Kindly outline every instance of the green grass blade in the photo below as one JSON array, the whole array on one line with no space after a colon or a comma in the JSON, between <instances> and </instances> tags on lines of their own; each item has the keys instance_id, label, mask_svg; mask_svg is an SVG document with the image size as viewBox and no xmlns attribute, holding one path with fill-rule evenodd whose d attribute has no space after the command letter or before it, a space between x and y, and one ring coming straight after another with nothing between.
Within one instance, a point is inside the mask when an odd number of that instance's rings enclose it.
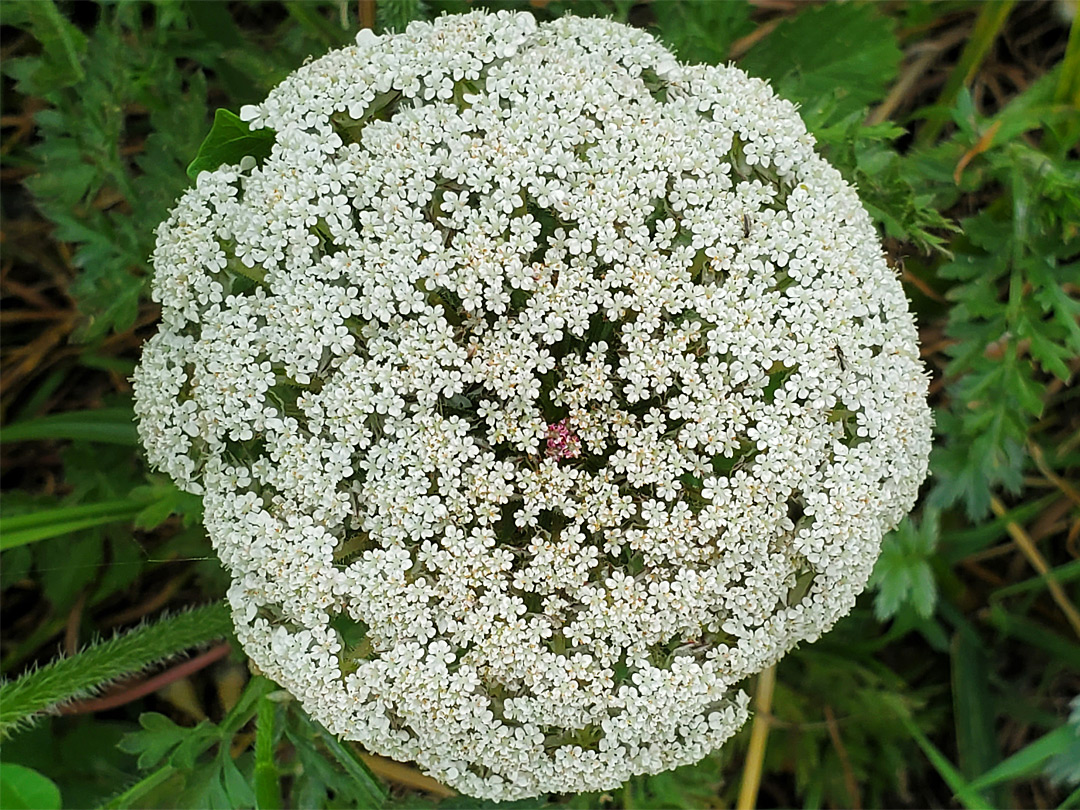
<instances>
[{"instance_id":1,"label":"green grass blade","mask_svg":"<svg viewBox=\"0 0 1080 810\"><path fill-rule=\"evenodd\" d=\"M83 529L129 519L133 517L150 504L146 499L118 499L93 504L45 509L27 514L0 518L0 550L5 550L41 540L59 536Z\"/></svg>"},{"instance_id":2,"label":"green grass blade","mask_svg":"<svg viewBox=\"0 0 1080 810\"><path fill-rule=\"evenodd\" d=\"M1065 750L1076 735L1075 729L1067 724L1050 732L1026 746L974 780L970 787L979 790L1005 782L1041 773L1042 767L1047 760Z\"/></svg>"},{"instance_id":3,"label":"green grass blade","mask_svg":"<svg viewBox=\"0 0 1080 810\"><path fill-rule=\"evenodd\" d=\"M177 773L177 769L169 763L153 772L101 806L99 810L121 810L128 808L141 806L139 803L142 798Z\"/></svg>"},{"instance_id":4,"label":"green grass blade","mask_svg":"<svg viewBox=\"0 0 1080 810\"><path fill-rule=\"evenodd\" d=\"M119 513L131 513L145 507L148 502L144 499L125 498L82 505L44 509L27 514L8 516L0 518L0 528L4 531L17 531L48 526L53 524L96 517L107 516Z\"/></svg>"},{"instance_id":5,"label":"green grass blade","mask_svg":"<svg viewBox=\"0 0 1080 810\"><path fill-rule=\"evenodd\" d=\"M132 516L135 512L127 512L122 514L107 515L55 523L48 526L37 527L16 532L9 532L5 530L0 535L0 550L5 550L41 540L60 536L84 529L116 522Z\"/></svg>"},{"instance_id":6,"label":"green grass blade","mask_svg":"<svg viewBox=\"0 0 1080 810\"><path fill-rule=\"evenodd\" d=\"M351 748L344 744L322 726L302 713L296 713L301 723L308 726L333 757L351 778L368 796L366 807L381 807L385 802L387 795L386 791L363 762Z\"/></svg>"},{"instance_id":7,"label":"green grass blade","mask_svg":"<svg viewBox=\"0 0 1080 810\"><path fill-rule=\"evenodd\" d=\"M942 778L964 806L970 810L991 810L991 806L973 787L947 758L941 753L918 727L912 719L904 714L897 714L908 732L919 746Z\"/></svg>"},{"instance_id":8,"label":"green grass blade","mask_svg":"<svg viewBox=\"0 0 1080 810\"><path fill-rule=\"evenodd\" d=\"M75 655L60 659L11 681L0 684L0 737L7 737L18 728L27 726L40 714L71 700L90 695L118 677L139 671L157 662L230 634L232 626L229 608L221 602L176 614L91 646Z\"/></svg>"},{"instance_id":9,"label":"green grass blade","mask_svg":"<svg viewBox=\"0 0 1080 810\"><path fill-rule=\"evenodd\" d=\"M1080 645L1073 642L1050 630L1046 626L1008 612L999 604L994 604L987 617L990 624L1007 635L1025 642L1050 653L1054 660L1069 668L1080 671Z\"/></svg>"},{"instance_id":10,"label":"green grass blade","mask_svg":"<svg viewBox=\"0 0 1080 810\"><path fill-rule=\"evenodd\" d=\"M982 63L1015 4L1015 0L998 0L994 2L986 2L981 7L972 32L937 101L937 105L946 109L951 108L960 89L971 82ZM928 145L934 141L945 124L945 119L935 119L924 124L918 135L917 141L920 146Z\"/></svg>"},{"instance_id":11,"label":"green grass blade","mask_svg":"<svg viewBox=\"0 0 1080 810\"><path fill-rule=\"evenodd\" d=\"M959 769L967 778L972 779L987 771L999 762L1001 757L997 747L994 731L995 712L991 702L988 661L980 640L972 627L964 626L956 633L951 646L952 670L952 693ZM993 797L996 803L1001 804L999 797Z\"/></svg>"},{"instance_id":12,"label":"green grass blade","mask_svg":"<svg viewBox=\"0 0 1080 810\"><path fill-rule=\"evenodd\" d=\"M1080 24L1075 16L1070 27L1070 31L1065 54L1054 97L1054 102L1070 104L1075 107L1080 106Z\"/></svg>"},{"instance_id":13,"label":"green grass blade","mask_svg":"<svg viewBox=\"0 0 1080 810\"><path fill-rule=\"evenodd\" d=\"M999 601L1007 597L1012 596L1032 590L1038 590L1046 587L1049 580L1046 576L1038 575L1022 581L996 589L990 596L994 601ZM1061 584L1080 578L1080 560L1074 560L1056 567L1051 570L1052 579Z\"/></svg>"},{"instance_id":14,"label":"green grass blade","mask_svg":"<svg viewBox=\"0 0 1080 810\"><path fill-rule=\"evenodd\" d=\"M138 440L133 411L129 408L108 408L92 411L72 411L16 422L0 429L0 443L36 440L56 440L67 439L135 446Z\"/></svg>"},{"instance_id":15,"label":"green grass blade","mask_svg":"<svg viewBox=\"0 0 1080 810\"><path fill-rule=\"evenodd\" d=\"M978 552L1007 536L1007 526L1011 521L1024 526L1044 511L1046 507L1058 498L1057 493L1052 493L1041 498L1027 502L1022 505L1009 510L1004 515L988 520L973 527L959 530L943 531L939 543L939 548L944 559L948 564L953 565L971 554Z\"/></svg>"}]
</instances>

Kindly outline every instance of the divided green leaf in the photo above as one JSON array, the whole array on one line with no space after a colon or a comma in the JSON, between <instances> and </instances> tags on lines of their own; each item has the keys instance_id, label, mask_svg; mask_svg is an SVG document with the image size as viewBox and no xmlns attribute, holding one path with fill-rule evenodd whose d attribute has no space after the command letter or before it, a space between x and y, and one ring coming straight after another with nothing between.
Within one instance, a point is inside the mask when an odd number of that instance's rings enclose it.
<instances>
[{"instance_id":1,"label":"divided green leaf","mask_svg":"<svg viewBox=\"0 0 1080 810\"><path fill-rule=\"evenodd\" d=\"M878 621L885 621L895 616L905 604L909 604L919 616L925 619L933 615L937 600L937 588L930 562L936 549L939 532L939 518L936 510L926 509L920 524L910 517L906 517L897 529L883 540L881 553L870 579L870 586L876 589L874 608Z\"/></svg>"}]
</instances>

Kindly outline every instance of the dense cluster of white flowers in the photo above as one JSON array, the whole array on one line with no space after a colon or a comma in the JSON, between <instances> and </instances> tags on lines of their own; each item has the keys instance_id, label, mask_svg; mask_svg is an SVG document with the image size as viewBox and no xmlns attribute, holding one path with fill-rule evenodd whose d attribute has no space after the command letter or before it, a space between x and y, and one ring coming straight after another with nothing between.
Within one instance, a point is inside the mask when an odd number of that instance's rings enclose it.
<instances>
[{"instance_id":1,"label":"dense cluster of white flowers","mask_svg":"<svg viewBox=\"0 0 1080 810\"><path fill-rule=\"evenodd\" d=\"M242 118L277 133L271 156L202 173L158 231L154 286L164 326L146 346L135 383L140 432L152 462L204 499L209 537L234 578L229 597L244 650L329 729L384 755L411 761L466 794L499 799L610 788L632 776L695 761L723 743L748 717L742 682L847 613L866 582L883 536L910 507L926 471L931 426L913 319L855 192L818 155L793 106L735 68L683 66L647 33L608 21L568 17L539 26L528 13L456 15L379 38L370 34L299 69Z\"/></svg>"}]
</instances>

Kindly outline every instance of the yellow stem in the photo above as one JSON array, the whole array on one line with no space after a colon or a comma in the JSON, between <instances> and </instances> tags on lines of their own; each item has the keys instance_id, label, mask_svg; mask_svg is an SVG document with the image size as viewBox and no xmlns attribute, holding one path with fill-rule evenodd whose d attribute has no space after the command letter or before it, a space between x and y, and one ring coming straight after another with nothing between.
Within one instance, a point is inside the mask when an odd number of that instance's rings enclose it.
<instances>
[{"instance_id":1,"label":"yellow stem","mask_svg":"<svg viewBox=\"0 0 1080 810\"><path fill-rule=\"evenodd\" d=\"M1071 602L1032 539L1021 526L1012 521L1007 521L1006 527L1009 534L1033 567L1046 581L1048 590L1077 635L1080 636L1080 613ZM998 517L1004 517L1007 513L1006 508L996 496L991 501L991 508Z\"/></svg>"},{"instance_id":2,"label":"yellow stem","mask_svg":"<svg viewBox=\"0 0 1080 810\"><path fill-rule=\"evenodd\" d=\"M422 791L440 797L447 797L458 795L455 791L443 785L434 779L422 773L417 769L380 756L360 753L360 757L372 772L386 780L416 790Z\"/></svg>"},{"instance_id":3,"label":"yellow stem","mask_svg":"<svg viewBox=\"0 0 1080 810\"><path fill-rule=\"evenodd\" d=\"M758 686L755 698L755 711L747 757L744 767L742 781L736 806L737 810L751 810L756 807L770 722L770 712L775 683L775 665L762 671L758 678Z\"/></svg>"}]
</instances>

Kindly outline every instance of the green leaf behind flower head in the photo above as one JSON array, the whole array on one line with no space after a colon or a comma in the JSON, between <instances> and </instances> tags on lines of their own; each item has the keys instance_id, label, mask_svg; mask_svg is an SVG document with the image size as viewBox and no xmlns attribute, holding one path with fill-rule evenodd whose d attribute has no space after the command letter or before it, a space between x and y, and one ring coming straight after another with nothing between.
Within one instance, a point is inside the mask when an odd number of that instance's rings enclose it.
<instances>
[{"instance_id":1,"label":"green leaf behind flower head","mask_svg":"<svg viewBox=\"0 0 1080 810\"><path fill-rule=\"evenodd\" d=\"M53 781L36 771L21 765L6 762L0 764L0 805L10 810L18 810L35 808L39 810L53 810L61 807L61 795L58 787Z\"/></svg>"},{"instance_id":2,"label":"green leaf behind flower head","mask_svg":"<svg viewBox=\"0 0 1080 810\"><path fill-rule=\"evenodd\" d=\"M811 129L840 120L883 98L890 82L897 72L901 56L893 30L894 23L870 5L829 4L819 7L809 7L793 18L787 19L739 60L738 66L753 75L771 80L779 94L802 105L801 113Z\"/></svg>"},{"instance_id":3,"label":"green leaf behind flower head","mask_svg":"<svg viewBox=\"0 0 1080 810\"><path fill-rule=\"evenodd\" d=\"M252 156L259 162L270 155L277 134L271 129L253 130L234 113L226 109L218 108L215 113L213 125L209 133L200 146L195 158L187 168L187 175L194 181L202 171L212 171L223 165L239 163L244 156Z\"/></svg>"}]
</instances>

